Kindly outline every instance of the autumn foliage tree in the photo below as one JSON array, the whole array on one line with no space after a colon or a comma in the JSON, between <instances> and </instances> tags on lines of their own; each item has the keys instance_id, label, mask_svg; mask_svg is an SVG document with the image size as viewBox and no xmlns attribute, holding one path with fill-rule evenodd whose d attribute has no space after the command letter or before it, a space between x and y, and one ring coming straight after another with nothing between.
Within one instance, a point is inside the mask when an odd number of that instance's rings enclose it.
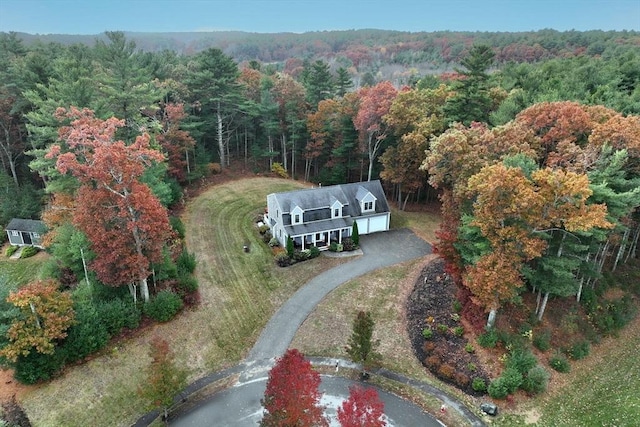
<instances>
[{"instance_id":1,"label":"autumn foliage tree","mask_svg":"<svg viewBox=\"0 0 640 427\"><path fill-rule=\"evenodd\" d=\"M164 414L166 420L168 408L173 404L174 397L187 385L187 372L176 365L174 353L170 348L168 342L159 336L154 336L150 342L149 355L152 360L147 369L147 377L145 383L138 388L138 394L156 407L162 407Z\"/></svg>"},{"instance_id":2,"label":"autumn foliage tree","mask_svg":"<svg viewBox=\"0 0 640 427\"><path fill-rule=\"evenodd\" d=\"M147 279L150 273L150 263L161 261L163 245L169 235L170 229L167 211L144 183L139 180L148 165L164 160L163 155L150 147L149 134L140 135L130 146L114 138L117 129L124 126L124 122L114 118L103 120L95 118L92 111L72 108L68 111L60 108L57 113L60 118L72 118L71 125L60 128L60 139L66 142L65 152L62 145L52 145L48 156L56 159L56 167L63 174L69 173L78 179L80 186L76 194L76 208L73 218L74 224L86 234L96 255L92 266L101 281L112 286L129 285L135 300L136 292L134 283L139 283L142 296L146 302L149 298Z\"/></svg>"},{"instance_id":3,"label":"autumn foliage tree","mask_svg":"<svg viewBox=\"0 0 640 427\"><path fill-rule=\"evenodd\" d=\"M19 309L19 314L12 322L6 333L9 343L0 350L0 355L13 363L21 356L27 356L33 351L45 354L53 354L57 341L66 337L68 328L74 324L73 302L69 293L60 291L56 283L51 280L34 282L9 295L7 301Z\"/></svg>"},{"instance_id":4,"label":"autumn foliage tree","mask_svg":"<svg viewBox=\"0 0 640 427\"><path fill-rule=\"evenodd\" d=\"M384 121L399 138L398 143L387 148L380 158L383 168L380 174L380 178L397 186L398 206L403 210L409 196L421 188L425 182L426 174L420 167L425 158L429 139L434 135L440 134L444 129L445 122L442 108L449 93L442 84L439 88L433 90L427 89L404 90L399 93L394 100L388 113L384 116ZM402 192L406 193L405 203L401 202Z\"/></svg>"},{"instance_id":5,"label":"autumn foliage tree","mask_svg":"<svg viewBox=\"0 0 640 427\"><path fill-rule=\"evenodd\" d=\"M319 390L320 381L320 375L314 371L309 361L296 349L288 349L282 357L278 359L269 374L264 397L261 402L265 410L265 414L259 425L265 427L277 427L294 426L305 427L328 426L328 421L323 415L323 409L319 404L321 394Z\"/></svg>"},{"instance_id":6,"label":"autumn foliage tree","mask_svg":"<svg viewBox=\"0 0 640 427\"><path fill-rule=\"evenodd\" d=\"M503 302L512 300L527 283L539 296L536 311L541 320L549 296L580 295L582 285L598 274L613 244L619 247L613 263L614 269L618 260L633 253L640 228L634 214L640 202L637 184L636 158L631 154L640 140L639 122L634 118L624 118L614 111L600 106L587 106L572 102L540 103L524 110L512 122L493 128L474 123L468 127L456 125L432 141L423 166L430 174L430 183L440 189L444 221L438 234L438 250L446 258L455 279L471 291L473 302L493 314Z\"/></svg>"},{"instance_id":7,"label":"autumn foliage tree","mask_svg":"<svg viewBox=\"0 0 640 427\"><path fill-rule=\"evenodd\" d=\"M349 396L338 409L337 414L341 427L384 427L388 425L384 419L384 403L381 401L377 392L374 388L366 388L358 386L353 386L349 388Z\"/></svg>"},{"instance_id":8,"label":"autumn foliage tree","mask_svg":"<svg viewBox=\"0 0 640 427\"><path fill-rule=\"evenodd\" d=\"M167 155L168 167L168 173L179 182L183 183L187 181L187 175L191 167L189 156L189 152L195 147L195 140L185 131L180 128L181 122L185 119L186 115L183 104L177 104L169 103L164 106L162 120L163 130L157 137L158 141Z\"/></svg>"},{"instance_id":9,"label":"autumn foliage tree","mask_svg":"<svg viewBox=\"0 0 640 427\"><path fill-rule=\"evenodd\" d=\"M393 101L397 95L398 91L389 81L384 81L372 87L365 87L359 90L360 101L356 116L353 119L354 126L359 131L363 147L363 151L367 154L369 161L367 180L370 181L372 177L374 162L381 150L382 145L387 135L387 126L383 120L384 116L389 112Z\"/></svg>"},{"instance_id":10,"label":"autumn foliage tree","mask_svg":"<svg viewBox=\"0 0 640 427\"><path fill-rule=\"evenodd\" d=\"M340 130L341 108L339 102L330 99L321 101L317 106L317 110L307 115L307 129L309 133L309 138L305 147L304 153L305 161L305 180L309 179L313 167L315 175L317 174L320 162L323 157L328 158L334 144L339 144L341 140Z\"/></svg>"}]
</instances>

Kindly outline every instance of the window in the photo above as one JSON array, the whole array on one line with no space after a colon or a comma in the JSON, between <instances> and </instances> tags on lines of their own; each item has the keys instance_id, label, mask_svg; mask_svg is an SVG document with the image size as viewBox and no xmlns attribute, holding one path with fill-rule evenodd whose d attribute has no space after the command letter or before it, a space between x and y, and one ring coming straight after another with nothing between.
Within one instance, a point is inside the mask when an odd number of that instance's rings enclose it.
<instances>
[{"instance_id":1,"label":"window","mask_svg":"<svg viewBox=\"0 0 640 427\"><path fill-rule=\"evenodd\" d=\"M338 217L340 216L339 211L339 209L335 209L334 212L334 217Z\"/></svg>"},{"instance_id":2,"label":"window","mask_svg":"<svg viewBox=\"0 0 640 427\"><path fill-rule=\"evenodd\" d=\"M300 223L300 215L298 214L297 213L294 217L294 224Z\"/></svg>"},{"instance_id":3,"label":"window","mask_svg":"<svg viewBox=\"0 0 640 427\"><path fill-rule=\"evenodd\" d=\"M364 211L368 211L373 210L373 202L371 201L364 203Z\"/></svg>"}]
</instances>

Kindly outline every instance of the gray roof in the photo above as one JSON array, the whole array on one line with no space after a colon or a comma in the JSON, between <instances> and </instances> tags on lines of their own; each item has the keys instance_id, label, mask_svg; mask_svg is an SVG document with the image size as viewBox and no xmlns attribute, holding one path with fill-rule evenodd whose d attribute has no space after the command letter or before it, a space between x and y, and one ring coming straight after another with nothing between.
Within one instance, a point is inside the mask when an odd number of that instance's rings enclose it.
<instances>
[{"instance_id":1,"label":"gray roof","mask_svg":"<svg viewBox=\"0 0 640 427\"><path fill-rule=\"evenodd\" d=\"M43 233L46 231L46 227L43 221L37 220L25 219L13 218L10 222L6 228L6 230L11 231L17 231L30 232Z\"/></svg>"},{"instance_id":2,"label":"gray roof","mask_svg":"<svg viewBox=\"0 0 640 427\"><path fill-rule=\"evenodd\" d=\"M360 216L361 214L358 199L366 195L367 191L372 193L377 199L375 206L376 213L389 212L389 207L379 179L373 181L361 182L306 189L273 194L284 213L289 213L297 206L305 211L323 208L328 208L337 200L344 206L349 206L347 212L343 211L343 215L347 213L352 216Z\"/></svg>"},{"instance_id":3,"label":"gray roof","mask_svg":"<svg viewBox=\"0 0 640 427\"><path fill-rule=\"evenodd\" d=\"M280 206L285 213L290 213L297 205L303 210L310 210L322 208L329 208L337 200L343 205L348 204L348 200L340 186L329 186L327 187L319 187L288 192L280 193L276 193L276 198Z\"/></svg>"},{"instance_id":4,"label":"gray roof","mask_svg":"<svg viewBox=\"0 0 640 427\"><path fill-rule=\"evenodd\" d=\"M336 218L320 221L316 221L308 223L293 225L289 225L284 227L287 234L291 236L296 236L340 229L351 228L353 223L353 220L349 218Z\"/></svg>"}]
</instances>

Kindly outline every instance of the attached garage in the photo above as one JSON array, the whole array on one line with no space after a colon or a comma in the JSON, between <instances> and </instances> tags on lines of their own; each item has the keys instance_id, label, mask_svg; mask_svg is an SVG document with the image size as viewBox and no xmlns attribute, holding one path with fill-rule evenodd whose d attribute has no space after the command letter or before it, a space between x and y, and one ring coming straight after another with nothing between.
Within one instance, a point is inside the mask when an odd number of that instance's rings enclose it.
<instances>
[{"instance_id":1,"label":"attached garage","mask_svg":"<svg viewBox=\"0 0 640 427\"><path fill-rule=\"evenodd\" d=\"M358 230L359 234L368 234L377 232L382 231L387 231L389 228L389 214L388 212L381 215L377 215L366 217L357 218L356 220L358 224Z\"/></svg>"}]
</instances>

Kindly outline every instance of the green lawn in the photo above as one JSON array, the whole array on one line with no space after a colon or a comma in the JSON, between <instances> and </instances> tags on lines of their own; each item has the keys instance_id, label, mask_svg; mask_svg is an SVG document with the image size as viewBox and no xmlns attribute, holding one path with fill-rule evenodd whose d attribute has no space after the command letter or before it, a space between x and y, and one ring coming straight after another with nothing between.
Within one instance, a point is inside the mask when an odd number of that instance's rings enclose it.
<instances>
[{"instance_id":1,"label":"green lawn","mask_svg":"<svg viewBox=\"0 0 640 427\"><path fill-rule=\"evenodd\" d=\"M5 256L5 251L6 247L3 247L0 256L0 276L4 277L9 285L12 289L17 288L39 278L41 268L47 257L45 253L40 253L35 256L23 259L11 259Z\"/></svg>"}]
</instances>

